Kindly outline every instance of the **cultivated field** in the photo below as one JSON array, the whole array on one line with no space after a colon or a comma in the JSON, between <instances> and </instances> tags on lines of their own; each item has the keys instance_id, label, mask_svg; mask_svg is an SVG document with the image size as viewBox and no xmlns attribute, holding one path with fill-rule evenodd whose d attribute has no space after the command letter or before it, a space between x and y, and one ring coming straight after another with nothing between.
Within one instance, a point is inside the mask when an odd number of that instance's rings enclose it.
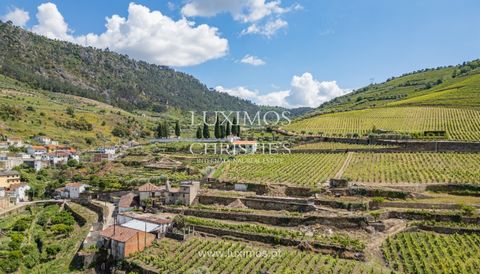
<instances>
[{"instance_id":1,"label":"cultivated field","mask_svg":"<svg viewBox=\"0 0 480 274\"><path fill-rule=\"evenodd\" d=\"M294 248L279 247L275 248L253 244L220 239L194 237L183 243L168 239L163 239L157 244L143 252L135 255L129 260L135 263L149 266L154 268L160 273L186 273L198 270L208 271L212 273L378 273L382 272L359 261L338 259L331 256L323 255L312 252L301 251Z\"/></svg>"},{"instance_id":2,"label":"cultivated field","mask_svg":"<svg viewBox=\"0 0 480 274\"><path fill-rule=\"evenodd\" d=\"M299 134L303 131L330 136L346 135L355 133L362 135L372 131L373 128L408 133L415 133L434 130L446 130L449 139L456 140L480 140L480 110L474 109L446 108L436 107L392 107L388 108L369 109L337 113L321 115L306 119L297 121L282 128Z\"/></svg>"},{"instance_id":3,"label":"cultivated field","mask_svg":"<svg viewBox=\"0 0 480 274\"><path fill-rule=\"evenodd\" d=\"M480 183L480 154L454 153L353 153L350 161L343 172L343 177L352 181L370 183ZM314 154L264 155L251 155L238 157L236 161L224 163L218 169L215 174L220 180L269 184L282 183L295 186L316 187L320 183L334 177L342 166L347 156L343 153L332 154L324 153Z\"/></svg>"},{"instance_id":4,"label":"cultivated field","mask_svg":"<svg viewBox=\"0 0 480 274\"><path fill-rule=\"evenodd\" d=\"M371 149L390 148L394 148L394 146L379 145L375 145L353 144L344 143L330 142L316 142L314 143L307 143L292 147L292 150L335 150L358 149Z\"/></svg>"},{"instance_id":5,"label":"cultivated field","mask_svg":"<svg viewBox=\"0 0 480 274\"><path fill-rule=\"evenodd\" d=\"M446 153L354 153L353 157L345 171L342 177L359 182L382 183L480 183L480 154Z\"/></svg>"},{"instance_id":6,"label":"cultivated field","mask_svg":"<svg viewBox=\"0 0 480 274\"><path fill-rule=\"evenodd\" d=\"M480 236L476 234L466 235L444 235L426 232L416 232L412 233L401 233L387 239L382 246L382 250L385 258L391 268L395 270L407 273L478 273L480 266Z\"/></svg>"},{"instance_id":7,"label":"cultivated field","mask_svg":"<svg viewBox=\"0 0 480 274\"><path fill-rule=\"evenodd\" d=\"M266 155L251 155L238 157L233 161L222 164L215 174L220 180L259 183L281 183L299 186L314 187L328 179L332 178L341 167L346 158L346 154L331 154L325 153L323 154L288 154Z\"/></svg>"}]
</instances>

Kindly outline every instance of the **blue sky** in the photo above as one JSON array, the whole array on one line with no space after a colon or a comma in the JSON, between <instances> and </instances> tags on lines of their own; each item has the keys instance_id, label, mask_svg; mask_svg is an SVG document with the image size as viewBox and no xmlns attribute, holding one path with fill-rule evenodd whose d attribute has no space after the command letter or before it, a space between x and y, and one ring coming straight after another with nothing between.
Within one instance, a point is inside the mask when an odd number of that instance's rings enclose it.
<instances>
[{"instance_id":1,"label":"blue sky","mask_svg":"<svg viewBox=\"0 0 480 274\"><path fill-rule=\"evenodd\" d=\"M454 64L480 57L480 2L473 0L450 1L446 0L371 0L357 1L335 0L328 1L318 0L279 1L263 0L234 0L135 1L137 7L148 8L149 12L160 11L163 19L175 23L185 17L191 24L158 34L162 23L145 28L146 36L133 45L127 43L137 34L132 31L123 38L101 37L88 38L84 35L91 33L99 36L106 31L106 18L115 14L130 20L129 5L132 1L119 0L111 1L51 1L55 6L44 6L42 23L37 20L38 7L48 1L26 0L3 0L0 6L0 14L4 20L11 14L25 28L50 37L109 48L154 63L168 63L178 70L192 74L210 87L263 104L277 104L287 106L315 106L326 100L367 84L371 81L380 82L389 77L423 68ZM56 15L55 8L68 26L67 32L62 31L62 23L54 19ZM16 8L28 13L29 20L17 12ZM157 42L171 40L162 49ZM148 20L161 17L152 13ZM152 50L145 50L146 45L152 45ZM195 29L205 23L204 30ZM269 24L274 30L266 31Z\"/></svg>"}]
</instances>

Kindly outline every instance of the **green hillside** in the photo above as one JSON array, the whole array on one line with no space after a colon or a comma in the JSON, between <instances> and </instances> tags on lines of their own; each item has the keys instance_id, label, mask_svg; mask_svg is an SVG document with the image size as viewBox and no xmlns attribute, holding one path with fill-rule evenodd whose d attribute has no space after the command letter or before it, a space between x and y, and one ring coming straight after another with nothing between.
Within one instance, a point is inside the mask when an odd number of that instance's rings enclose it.
<instances>
[{"instance_id":1,"label":"green hillside","mask_svg":"<svg viewBox=\"0 0 480 274\"><path fill-rule=\"evenodd\" d=\"M154 127L154 121L152 117L136 115L100 102L75 96L32 89L13 79L0 75L0 134L4 136L13 136L27 139L38 134L44 134L63 143L68 143L80 147L88 147L115 144L132 138L137 139L147 138L153 135L150 129Z\"/></svg>"},{"instance_id":2,"label":"green hillside","mask_svg":"<svg viewBox=\"0 0 480 274\"><path fill-rule=\"evenodd\" d=\"M297 120L283 128L289 131L306 134L317 134L329 136L342 136L365 135L377 129L392 131L396 134L404 134L422 138L425 131L445 131L447 139L458 140L480 140L480 61L476 60L459 66L433 69L414 73L391 79L385 83L369 86L345 96L340 97L320 107L306 117Z\"/></svg>"},{"instance_id":3,"label":"green hillside","mask_svg":"<svg viewBox=\"0 0 480 274\"><path fill-rule=\"evenodd\" d=\"M388 106L394 103L403 102L415 98L447 91L455 93L455 97L447 98L447 101L443 100L431 100L428 97L422 105L474 106L477 101L471 102L472 96L479 100L480 96L478 92L478 88L480 84L480 59L454 66L442 67L431 69L426 69L406 74L399 77L392 77L383 83L370 85L343 96L337 97L330 101L323 104L309 114L313 115L316 114L372 108Z\"/></svg>"},{"instance_id":4,"label":"green hillside","mask_svg":"<svg viewBox=\"0 0 480 274\"><path fill-rule=\"evenodd\" d=\"M205 85L190 75L169 68L131 59L127 56L111 52L107 50L100 50L89 47L84 47L68 42L53 40L32 33L7 23L0 23L0 73L23 82L28 83L33 87L51 91L81 96L110 104L128 110L136 109L163 112L173 106L187 111L224 110L258 111L258 107L250 102L208 89Z\"/></svg>"}]
</instances>

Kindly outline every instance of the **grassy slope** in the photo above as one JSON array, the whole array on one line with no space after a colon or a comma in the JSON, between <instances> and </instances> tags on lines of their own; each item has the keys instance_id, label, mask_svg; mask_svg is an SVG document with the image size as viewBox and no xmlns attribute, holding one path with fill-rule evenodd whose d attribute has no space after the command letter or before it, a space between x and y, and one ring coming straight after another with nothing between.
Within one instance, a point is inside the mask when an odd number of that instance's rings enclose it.
<instances>
[{"instance_id":1,"label":"grassy slope","mask_svg":"<svg viewBox=\"0 0 480 274\"><path fill-rule=\"evenodd\" d=\"M0 106L13 106L20 110L21 114L14 118L0 119L0 133L9 136L16 136L24 138L28 138L39 133L43 133L53 138L62 142L68 142L77 146L84 147L88 146L84 138L90 137L94 139L93 145L103 145L114 144L122 140L118 137L114 137L111 133L113 128L117 125L122 125L131 129L133 134L137 134L143 130L149 132L149 128L153 126L154 119L133 114L106 104L92 100L74 96L37 90L32 89L10 78L0 75ZM69 129L58 125L58 122L64 123L68 121L74 121L83 118L94 126L91 131ZM67 107L73 107L75 111L75 117L72 117L66 113ZM33 107L34 111L27 110L28 106ZM127 122L133 119L137 122Z\"/></svg>"},{"instance_id":2,"label":"grassy slope","mask_svg":"<svg viewBox=\"0 0 480 274\"><path fill-rule=\"evenodd\" d=\"M430 71L412 74L389 81L385 83L371 86L349 95L341 97L317 109L317 113L329 113L298 120L284 128L288 130L299 132L303 131L317 133L321 132L326 135L333 135L351 133L365 134L370 131L373 127L402 132L412 133L427 130L446 130L449 138L459 140L480 140L479 128L480 108L480 68L475 68L453 79L452 74L459 71L459 67L450 67ZM433 83L441 78L443 82L426 89L426 83ZM392 99L380 100L387 97Z\"/></svg>"}]
</instances>

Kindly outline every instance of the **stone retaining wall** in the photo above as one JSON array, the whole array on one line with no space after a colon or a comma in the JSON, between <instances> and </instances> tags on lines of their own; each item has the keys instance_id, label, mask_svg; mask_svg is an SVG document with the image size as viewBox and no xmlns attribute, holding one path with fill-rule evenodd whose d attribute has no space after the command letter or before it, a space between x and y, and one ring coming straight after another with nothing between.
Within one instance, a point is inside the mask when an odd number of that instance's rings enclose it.
<instances>
[{"instance_id":1,"label":"stone retaining wall","mask_svg":"<svg viewBox=\"0 0 480 274\"><path fill-rule=\"evenodd\" d=\"M213 204L228 205L238 199L247 207L252 209L265 210L281 210L302 212L313 211L316 209L313 205L313 202L310 203L306 200L284 199L280 198L268 197L238 197L240 198L230 197L213 196L205 195L201 195L197 197L200 204L212 205Z\"/></svg>"},{"instance_id":2,"label":"stone retaining wall","mask_svg":"<svg viewBox=\"0 0 480 274\"><path fill-rule=\"evenodd\" d=\"M460 222L474 224L480 224L480 217L465 217L459 214L443 214L427 212L411 212L391 211L381 217L384 218L392 218L412 220L426 220L440 222Z\"/></svg>"},{"instance_id":3,"label":"stone retaining wall","mask_svg":"<svg viewBox=\"0 0 480 274\"><path fill-rule=\"evenodd\" d=\"M427 231L432 231L437 233L446 234L480 234L480 229L459 228L450 227L434 226L419 224L420 225L416 225L419 229Z\"/></svg>"},{"instance_id":4,"label":"stone retaining wall","mask_svg":"<svg viewBox=\"0 0 480 274\"><path fill-rule=\"evenodd\" d=\"M298 136L303 138L308 141L309 140L320 142L335 142L353 144L371 144L384 145L397 146L396 151L425 151L448 152L480 152L480 142L447 141L447 140L432 141L414 140L383 140L359 138L347 138L325 137L314 135L310 136L306 135L297 135L277 128L278 133L290 136Z\"/></svg>"},{"instance_id":5,"label":"stone retaining wall","mask_svg":"<svg viewBox=\"0 0 480 274\"><path fill-rule=\"evenodd\" d=\"M367 217L341 217L319 216L308 216L304 217L290 216L282 216L264 215L247 213L231 212L226 212L191 209L185 209L166 207L159 207L166 212L188 215L205 218L230 220L242 222L255 222L272 225L288 227L303 225L312 225L317 224L337 227L338 228L360 228L368 225L368 221Z\"/></svg>"},{"instance_id":6,"label":"stone retaining wall","mask_svg":"<svg viewBox=\"0 0 480 274\"><path fill-rule=\"evenodd\" d=\"M251 233L246 233L224 229L205 226L196 225L192 225L195 229L195 231L200 232L211 234L218 236L232 236L232 237L245 239L251 241L255 241L274 245L277 244L287 246L296 246L301 245L303 241L294 239L282 238L271 235L267 235ZM349 259L364 260L364 256L363 253L351 250L341 247L333 245L330 245L312 241L308 243L320 252L326 254L334 255L342 258Z\"/></svg>"}]
</instances>

